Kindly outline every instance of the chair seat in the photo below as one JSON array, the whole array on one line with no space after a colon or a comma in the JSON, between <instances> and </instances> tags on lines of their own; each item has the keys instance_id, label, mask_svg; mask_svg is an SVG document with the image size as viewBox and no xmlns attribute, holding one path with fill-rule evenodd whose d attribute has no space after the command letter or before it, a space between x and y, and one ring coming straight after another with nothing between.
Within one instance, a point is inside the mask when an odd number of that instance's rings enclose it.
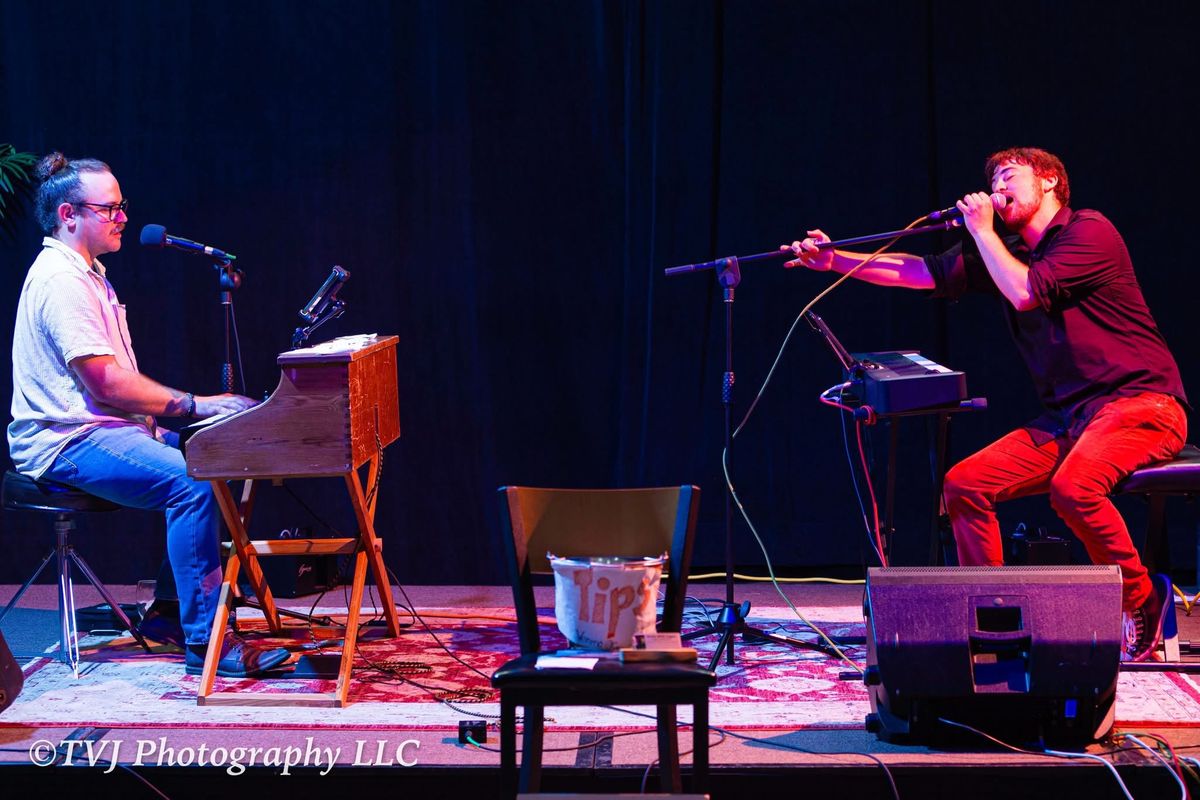
<instances>
[{"instance_id":1,"label":"chair seat","mask_svg":"<svg viewBox=\"0 0 1200 800\"><path fill-rule=\"evenodd\" d=\"M706 689L715 685L717 674L695 663L624 663L616 659L601 659L592 670L561 668L537 669L537 654L527 654L503 664L492 676L492 685L502 691L529 689L595 695L611 691L622 692L669 692L676 690ZM544 700L544 705L575 704L575 701L551 700L548 695ZM638 697L638 704L644 704L653 700ZM666 702L675 702L670 696L658 698ZM586 705L588 697L582 697L577 704ZM612 704L611 699L602 704Z\"/></svg>"},{"instance_id":2,"label":"chair seat","mask_svg":"<svg viewBox=\"0 0 1200 800\"><path fill-rule=\"evenodd\" d=\"M1181 494L1200 493L1200 448L1190 444L1185 446L1177 456L1170 460L1156 463L1133 472L1115 488L1114 493L1131 494Z\"/></svg>"},{"instance_id":3,"label":"chair seat","mask_svg":"<svg viewBox=\"0 0 1200 800\"><path fill-rule=\"evenodd\" d=\"M2 488L2 504L7 509L65 513L74 512L106 512L118 510L121 506L71 486L53 481L35 478L10 470L5 472Z\"/></svg>"}]
</instances>

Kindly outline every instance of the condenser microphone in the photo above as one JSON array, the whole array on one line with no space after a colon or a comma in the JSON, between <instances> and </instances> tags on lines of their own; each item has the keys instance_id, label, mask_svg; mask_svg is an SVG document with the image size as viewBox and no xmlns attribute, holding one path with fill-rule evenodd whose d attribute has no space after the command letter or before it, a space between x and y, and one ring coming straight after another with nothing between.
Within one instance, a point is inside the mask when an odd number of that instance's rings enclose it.
<instances>
[{"instance_id":1,"label":"condenser microphone","mask_svg":"<svg viewBox=\"0 0 1200 800\"><path fill-rule=\"evenodd\" d=\"M163 225L149 224L143 227L140 236L140 243L145 246L154 247L174 247L192 253L206 255L222 261L232 261L237 258L234 254L184 238L173 236L167 233Z\"/></svg>"},{"instance_id":2,"label":"condenser microphone","mask_svg":"<svg viewBox=\"0 0 1200 800\"><path fill-rule=\"evenodd\" d=\"M956 205L944 209L932 212L927 217L928 220L933 221L958 220L963 217L963 213ZM1010 201L1009 197L1000 193L993 193L990 196L994 209L998 211L1004 209Z\"/></svg>"}]
</instances>

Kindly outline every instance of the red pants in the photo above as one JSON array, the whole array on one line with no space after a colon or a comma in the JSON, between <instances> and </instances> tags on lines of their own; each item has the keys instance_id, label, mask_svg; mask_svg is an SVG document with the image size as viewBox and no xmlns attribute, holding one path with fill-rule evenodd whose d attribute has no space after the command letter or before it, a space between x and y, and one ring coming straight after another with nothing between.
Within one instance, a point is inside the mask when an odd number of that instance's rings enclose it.
<instances>
[{"instance_id":1,"label":"red pants","mask_svg":"<svg viewBox=\"0 0 1200 800\"><path fill-rule=\"evenodd\" d=\"M1048 492L1051 506L1084 545L1094 564L1120 566L1123 580L1123 604L1126 611L1138 607L1151 593L1150 581L1124 521L1109 496L1115 485L1135 469L1176 455L1186 440L1187 418L1179 402L1167 394L1147 393L1118 398L1102 407L1077 438L1065 434L1038 445L1030 429L1018 429L954 466L945 477L945 498L962 566L1003 565L1003 548L995 508L999 501Z\"/></svg>"}]
</instances>

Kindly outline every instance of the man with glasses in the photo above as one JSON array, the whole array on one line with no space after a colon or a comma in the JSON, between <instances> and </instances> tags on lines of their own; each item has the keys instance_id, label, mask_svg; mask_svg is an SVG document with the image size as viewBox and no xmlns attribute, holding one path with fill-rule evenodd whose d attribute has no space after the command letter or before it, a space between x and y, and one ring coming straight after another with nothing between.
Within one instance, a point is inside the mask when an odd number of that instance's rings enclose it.
<instances>
[{"instance_id":1,"label":"man with glasses","mask_svg":"<svg viewBox=\"0 0 1200 800\"><path fill-rule=\"evenodd\" d=\"M1051 506L1084 545L1093 563L1121 566L1127 659L1150 659L1161 638L1164 613L1173 601L1170 580L1164 575L1149 575L1109 494L1132 470L1173 457L1186 439L1186 399L1178 368L1145 302L1123 240L1111 222L1097 211L1071 209L1067 172L1058 157L1038 148L1014 148L996 152L986 160L985 172L992 194L972 192L957 203L967 234L962 243L937 257L889 253L858 269L864 256L819 247L830 238L817 229L790 246L800 264L816 270L855 271L855 277L881 285L933 290L933 295L955 299L967 292L989 293L1001 299L1013 338L1031 374L1046 411L1040 417L963 460L946 474L944 494L962 566L1003 565L1003 551L995 504L1033 494L1049 494ZM992 226L997 215L1003 224L1003 235Z\"/></svg>"},{"instance_id":2,"label":"man with glasses","mask_svg":"<svg viewBox=\"0 0 1200 800\"><path fill-rule=\"evenodd\" d=\"M188 674L198 674L202 670L222 578L219 557L219 510L209 484L190 479L174 433L157 428L155 416L203 417L250 408L252 399L229 394L204 396L165 387L139 372L121 305L98 257L120 250L128 205L108 165L93 159L70 160L54 152L37 165L36 218L46 234L42 250L28 272L18 305L13 341L13 420L8 429L9 450L17 472L70 485L125 506L165 511L167 527L167 556L178 599L176 608L159 599L139 629L149 638L184 646ZM289 657L284 649L262 650L228 636L217 674L229 677L252 677L281 664ZM168 598L168 586L156 593Z\"/></svg>"}]
</instances>

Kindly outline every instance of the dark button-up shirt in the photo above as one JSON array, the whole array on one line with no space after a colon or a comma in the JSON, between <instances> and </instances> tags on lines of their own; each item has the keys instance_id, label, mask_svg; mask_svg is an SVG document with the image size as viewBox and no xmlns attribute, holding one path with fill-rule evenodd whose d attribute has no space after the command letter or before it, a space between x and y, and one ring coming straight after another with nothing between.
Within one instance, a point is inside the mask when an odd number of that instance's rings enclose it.
<instances>
[{"instance_id":1,"label":"dark button-up shirt","mask_svg":"<svg viewBox=\"0 0 1200 800\"><path fill-rule=\"evenodd\" d=\"M1155 391L1171 395L1187 406L1178 368L1146 304L1123 239L1109 220L1094 210L1074 211L1065 207L1058 212L1032 252L1015 234L1003 239L1010 253L1028 266L1031 290L1038 306L1019 313L1007 300L1003 302L1009 327L1047 412L1031 426L1049 433L1078 435L1101 406L1117 397ZM935 295L955 299L970 290L1002 296L970 236L943 254L924 257L935 284Z\"/></svg>"}]
</instances>

